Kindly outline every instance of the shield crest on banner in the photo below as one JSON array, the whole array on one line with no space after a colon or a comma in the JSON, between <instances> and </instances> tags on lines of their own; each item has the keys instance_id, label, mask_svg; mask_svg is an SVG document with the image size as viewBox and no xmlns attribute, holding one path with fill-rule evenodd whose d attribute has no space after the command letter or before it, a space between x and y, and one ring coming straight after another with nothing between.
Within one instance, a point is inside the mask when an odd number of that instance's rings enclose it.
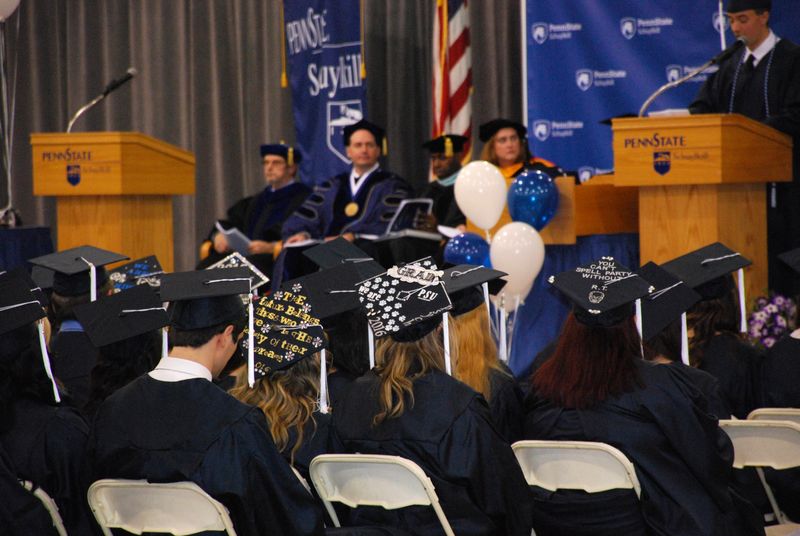
<instances>
[{"instance_id":1,"label":"shield crest on banner","mask_svg":"<svg viewBox=\"0 0 800 536\"><path fill-rule=\"evenodd\" d=\"M717 33L721 33L729 28L729 24L728 18L724 14L721 18L719 11L714 11L712 15L712 24Z\"/></svg>"},{"instance_id":2,"label":"shield crest on banner","mask_svg":"<svg viewBox=\"0 0 800 536\"><path fill-rule=\"evenodd\" d=\"M70 185L76 186L80 183L81 179L81 174L80 165L75 164L71 165L67 165L66 168L67 180Z\"/></svg>"},{"instance_id":3,"label":"shield crest on banner","mask_svg":"<svg viewBox=\"0 0 800 536\"><path fill-rule=\"evenodd\" d=\"M587 91L591 87L593 83L593 72L588 69L583 69L576 71L576 83L579 88L583 91Z\"/></svg>"},{"instance_id":4,"label":"shield crest on banner","mask_svg":"<svg viewBox=\"0 0 800 536\"><path fill-rule=\"evenodd\" d=\"M550 136L551 130L551 122L548 120L536 120L533 125L533 129L534 135L539 141L543 142L547 140Z\"/></svg>"},{"instance_id":5,"label":"shield crest on banner","mask_svg":"<svg viewBox=\"0 0 800 536\"><path fill-rule=\"evenodd\" d=\"M671 153L667 151L662 151L658 152L653 152L653 165L654 169L658 174L663 175L667 174L671 168Z\"/></svg>"},{"instance_id":6,"label":"shield crest on banner","mask_svg":"<svg viewBox=\"0 0 800 536\"><path fill-rule=\"evenodd\" d=\"M342 101L331 101L327 103L326 138L326 144L330 151L334 153L342 162L349 164L350 162L346 155L343 139L343 132L344 128L357 122L363 118L362 104L360 100L346 100Z\"/></svg>"},{"instance_id":7,"label":"shield crest on banner","mask_svg":"<svg viewBox=\"0 0 800 536\"><path fill-rule=\"evenodd\" d=\"M637 31L637 26L636 19L627 17L620 20L620 30L622 34L625 38L630 40L636 35Z\"/></svg>"},{"instance_id":8,"label":"shield crest on banner","mask_svg":"<svg viewBox=\"0 0 800 536\"><path fill-rule=\"evenodd\" d=\"M590 179L591 179L595 172L594 168L589 166L583 166L578 169L578 176L580 183L584 183Z\"/></svg>"},{"instance_id":9,"label":"shield crest on banner","mask_svg":"<svg viewBox=\"0 0 800 536\"><path fill-rule=\"evenodd\" d=\"M545 23L536 23L532 25L532 30L531 30L533 41L540 45L547 41L549 33L548 29L548 25Z\"/></svg>"},{"instance_id":10,"label":"shield crest on banner","mask_svg":"<svg viewBox=\"0 0 800 536\"><path fill-rule=\"evenodd\" d=\"M677 80L681 77L682 73L682 67L679 65L668 65L666 68L666 76L668 82L673 82Z\"/></svg>"}]
</instances>

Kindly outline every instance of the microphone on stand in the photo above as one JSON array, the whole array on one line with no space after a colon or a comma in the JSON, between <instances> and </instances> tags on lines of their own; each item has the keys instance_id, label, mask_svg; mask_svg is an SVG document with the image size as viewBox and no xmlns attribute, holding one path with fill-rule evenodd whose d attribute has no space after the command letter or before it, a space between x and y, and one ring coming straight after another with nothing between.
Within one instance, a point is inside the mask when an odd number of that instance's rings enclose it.
<instances>
[{"instance_id":1,"label":"microphone on stand","mask_svg":"<svg viewBox=\"0 0 800 536\"><path fill-rule=\"evenodd\" d=\"M643 117L647 110L654 100L666 91L680 85L699 74L710 66L719 64L727 60L742 48L746 43L745 37L740 37L730 46L709 60L701 66L680 78L663 85L659 88L645 101L640 110L638 116Z\"/></svg>"},{"instance_id":2,"label":"microphone on stand","mask_svg":"<svg viewBox=\"0 0 800 536\"><path fill-rule=\"evenodd\" d=\"M107 84L102 93L96 97L91 101L79 109L72 117L68 124L66 132L70 133L74 124L81 115L93 107L108 96L111 93L132 79L138 73L136 69L132 67L130 67L125 74L118 78L113 80Z\"/></svg>"}]
</instances>

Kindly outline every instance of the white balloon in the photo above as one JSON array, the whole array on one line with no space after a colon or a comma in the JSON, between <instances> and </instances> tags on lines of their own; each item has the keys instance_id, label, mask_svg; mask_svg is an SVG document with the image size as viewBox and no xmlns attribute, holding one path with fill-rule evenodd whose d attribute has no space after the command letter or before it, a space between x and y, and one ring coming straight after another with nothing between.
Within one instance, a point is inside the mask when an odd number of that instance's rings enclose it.
<instances>
[{"instance_id":1,"label":"white balloon","mask_svg":"<svg viewBox=\"0 0 800 536\"><path fill-rule=\"evenodd\" d=\"M21 0L0 0L0 22L4 22L6 18L10 16L14 12L18 6Z\"/></svg>"},{"instance_id":2,"label":"white balloon","mask_svg":"<svg viewBox=\"0 0 800 536\"><path fill-rule=\"evenodd\" d=\"M481 229L487 230L492 228L497 222L502 214L506 200L506 182L501 172L497 167L486 161L474 161L463 167L459 172L454 187L455 198L458 206L467 218Z\"/></svg>"},{"instance_id":3,"label":"white balloon","mask_svg":"<svg viewBox=\"0 0 800 536\"><path fill-rule=\"evenodd\" d=\"M491 267L509 274L505 278L507 283L494 301L498 306L502 305L506 311L514 311L517 301L522 302L530 291L534 281L544 264L545 250L543 240L537 231L529 224L522 222L510 222L502 227L494 236L490 249Z\"/></svg>"}]
</instances>

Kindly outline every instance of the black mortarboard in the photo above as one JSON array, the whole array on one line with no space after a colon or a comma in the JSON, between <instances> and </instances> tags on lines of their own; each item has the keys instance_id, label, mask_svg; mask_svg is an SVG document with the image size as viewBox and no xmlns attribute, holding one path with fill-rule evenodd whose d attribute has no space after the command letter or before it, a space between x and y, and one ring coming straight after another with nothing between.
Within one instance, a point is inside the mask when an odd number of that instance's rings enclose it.
<instances>
[{"instance_id":1,"label":"black mortarboard","mask_svg":"<svg viewBox=\"0 0 800 536\"><path fill-rule=\"evenodd\" d=\"M288 165L292 165L300 163L302 160L301 152L296 148L282 143L278 144L264 144L260 146L260 153L262 158L268 155L276 155L285 159Z\"/></svg>"},{"instance_id":2,"label":"black mortarboard","mask_svg":"<svg viewBox=\"0 0 800 536\"><path fill-rule=\"evenodd\" d=\"M169 318L156 291L148 285L140 285L100 299L94 302L80 305L74 309L75 315L95 347L100 347L164 327L169 323Z\"/></svg>"},{"instance_id":3,"label":"black mortarboard","mask_svg":"<svg viewBox=\"0 0 800 536\"><path fill-rule=\"evenodd\" d=\"M372 257L346 239L339 237L340 238L320 244L303 251L303 255L322 268L328 268L345 263L363 263L376 262Z\"/></svg>"},{"instance_id":4,"label":"black mortarboard","mask_svg":"<svg viewBox=\"0 0 800 536\"><path fill-rule=\"evenodd\" d=\"M97 248L93 246L86 245L42 256L28 260L32 264L42 266L54 271L53 286L53 291L63 296L76 296L90 293L91 289L90 278L90 263L96 268L96 288L101 286L108 277L103 266L128 259L128 257L121 254Z\"/></svg>"},{"instance_id":5,"label":"black mortarboard","mask_svg":"<svg viewBox=\"0 0 800 536\"><path fill-rule=\"evenodd\" d=\"M445 134L422 144L422 147L426 149L431 153L443 153L448 157L463 150L463 149L469 138L459 135Z\"/></svg>"},{"instance_id":6,"label":"black mortarboard","mask_svg":"<svg viewBox=\"0 0 800 536\"><path fill-rule=\"evenodd\" d=\"M156 256L153 255L138 259L120 266L109 272L108 277L112 282L116 291L120 291L128 289L138 285L146 284L152 287L159 287L161 277L164 272Z\"/></svg>"},{"instance_id":7,"label":"black mortarboard","mask_svg":"<svg viewBox=\"0 0 800 536\"><path fill-rule=\"evenodd\" d=\"M41 287L36 284L25 268L21 266L5 272L0 272L0 283L4 283L8 281L14 281L18 284L25 286L27 286L37 300L44 306L48 305L49 301L46 293Z\"/></svg>"},{"instance_id":8,"label":"black mortarboard","mask_svg":"<svg viewBox=\"0 0 800 536\"><path fill-rule=\"evenodd\" d=\"M486 298L481 285L487 283L488 294L496 295L507 282L501 278L508 274L481 266L463 264L444 269L443 280L446 291L452 302L453 308L450 312L452 316L459 316L468 312L485 303Z\"/></svg>"},{"instance_id":9,"label":"black mortarboard","mask_svg":"<svg viewBox=\"0 0 800 536\"><path fill-rule=\"evenodd\" d=\"M485 143L501 129L506 128L512 128L517 131L520 138L525 138L527 133L527 128L520 123L506 119L500 118L496 118L479 126L479 139Z\"/></svg>"},{"instance_id":10,"label":"black mortarboard","mask_svg":"<svg viewBox=\"0 0 800 536\"><path fill-rule=\"evenodd\" d=\"M45 313L41 304L30 289L24 278L12 276L0 282L0 336L20 327L33 322L44 317Z\"/></svg>"},{"instance_id":11,"label":"black mortarboard","mask_svg":"<svg viewBox=\"0 0 800 536\"><path fill-rule=\"evenodd\" d=\"M246 314L240 295L249 294L251 276L247 268L229 268L225 269L204 270L166 274L162 277L160 292L161 300L170 302L170 325L180 330L196 330L236 320Z\"/></svg>"},{"instance_id":12,"label":"black mortarboard","mask_svg":"<svg viewBox=\"0 0 800 536\"><path fill-rule=\"evenodd\" d=\"M797 249L790 250L780 254L777 257L795 271L795 272L800 273L800 248L795 248Z\"/></svg>"},{"instance_id":13,"label":"black mortarboard","mask_svg":"<svg viewBox=\"0 0 800 536\"><path fill-rule=\"evenodd\" d=\"M444 273L437 268L432 258L428 257L399 267L395 266L383 273L359 283L357 288L359 298L365 310L368 321L376 338L391 335L397 340L417 340L433 330L441 319L441 313L452 308L441 278ZM431 318L439 319L431 323L423 324L403 334L399 332Z\"/></svg>"},{"instance_id":14,"label":"black mortarboard","mask_svg":"<svg viewBox=\"0 0 800 536\"><path fill-rule=\"evenodd\" d=\"M608 327L615 325L633 314L632 305L634 301L647 295L653 288L647 281L616 261L613 257L602 257L597 260L571 271L563 272L549 278L549 282L573 302L574 307L573 312L577 320L586 325Z\"/></svg>"},{"instance_id":15,"label":"black mortarboard","mask_svg":"<svg viewBox=\"0 0 800 536\"><path fill-rule=\"evenodd\" d=\"M37 286L46 292L51 291L53 287L54 271L42 266L33 265L31 268L31 277Z\"/></svg>"},{"instance_id":16,"label":"black mortarboard","mask_svg":"<svg viewBox=\"0 0 800 536\"><path fill-rule=\"evenodd\" d=\"M662 264L661 267L697 291L705 299L720 298L731 290L733 283L728 274L752 264L750 260L720 243L716 242Z\"/></svg>"},{"instance_id":17,"label":"black mortarboard","mask_svg":"<svg viewBox=\"0 0 800 536\"><path fill-rule=\"evenodd\" d=\"M234 252L210 266L206 269L218 269L241 268L245 268L249 271L252 278L252 289L256 289L269 282L269 278L254 265L238 252Z\"/></svg>"},{"instance_id":18,"label":"black mortarboard","mask_svg":"<svg viewBox=\"0 0 800 536\"><path fill-rule=\"evenodd\" d=\"M352 134L359 130L366 130L373 134L375 141L379 148L383 148L383 141L385 136L385 132L383 128L366 120L363 119L353 124L345 126L343 130L344 145L348 147Z\"/></svg>"},{"instance_id":19,"label":"black mortarboard","mask_svg":"<svg viewBox=\"0 0 800 536\"><path fill-rule=\"evenodd\" d=\"M643 340L648 341L656 336L701 299L700 295L690 287L670 273L654 263L650 262L638 269L638 274L656 288L647 298L641 300Z\"/></svg>"},{"instance_id":20,"label":"black mortarboard","mask_svg":"<svg viewBox=\"0 0 800 536\"><path fill-rule=\"evenodd\" d=\"M727 7L726 12L731 13L737 13L743 11L752 9L755 10L764 10L771 11L772 7L772 3L771 0L729 0Z\"/></svg>"}]
</instances>

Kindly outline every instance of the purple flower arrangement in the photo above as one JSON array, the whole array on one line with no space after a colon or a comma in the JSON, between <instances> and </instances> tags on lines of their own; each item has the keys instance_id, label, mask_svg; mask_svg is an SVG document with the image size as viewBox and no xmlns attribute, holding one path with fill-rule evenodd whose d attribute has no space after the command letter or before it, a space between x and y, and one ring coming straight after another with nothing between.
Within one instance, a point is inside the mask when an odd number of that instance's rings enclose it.
<instances>
[{"instance_id":1,"label":"purple flower arrangement","mask_svg":"<svg viewBox=\"0 0 800 536\"><path fill-rule=\"evenodd\" d=\"M753 311L748 320L748 335L753 342L769 349L786 333L794 330L797 307L793 300L777 293L769 297L760 297L756 299Z\"/></svg>"}]
</instances>

